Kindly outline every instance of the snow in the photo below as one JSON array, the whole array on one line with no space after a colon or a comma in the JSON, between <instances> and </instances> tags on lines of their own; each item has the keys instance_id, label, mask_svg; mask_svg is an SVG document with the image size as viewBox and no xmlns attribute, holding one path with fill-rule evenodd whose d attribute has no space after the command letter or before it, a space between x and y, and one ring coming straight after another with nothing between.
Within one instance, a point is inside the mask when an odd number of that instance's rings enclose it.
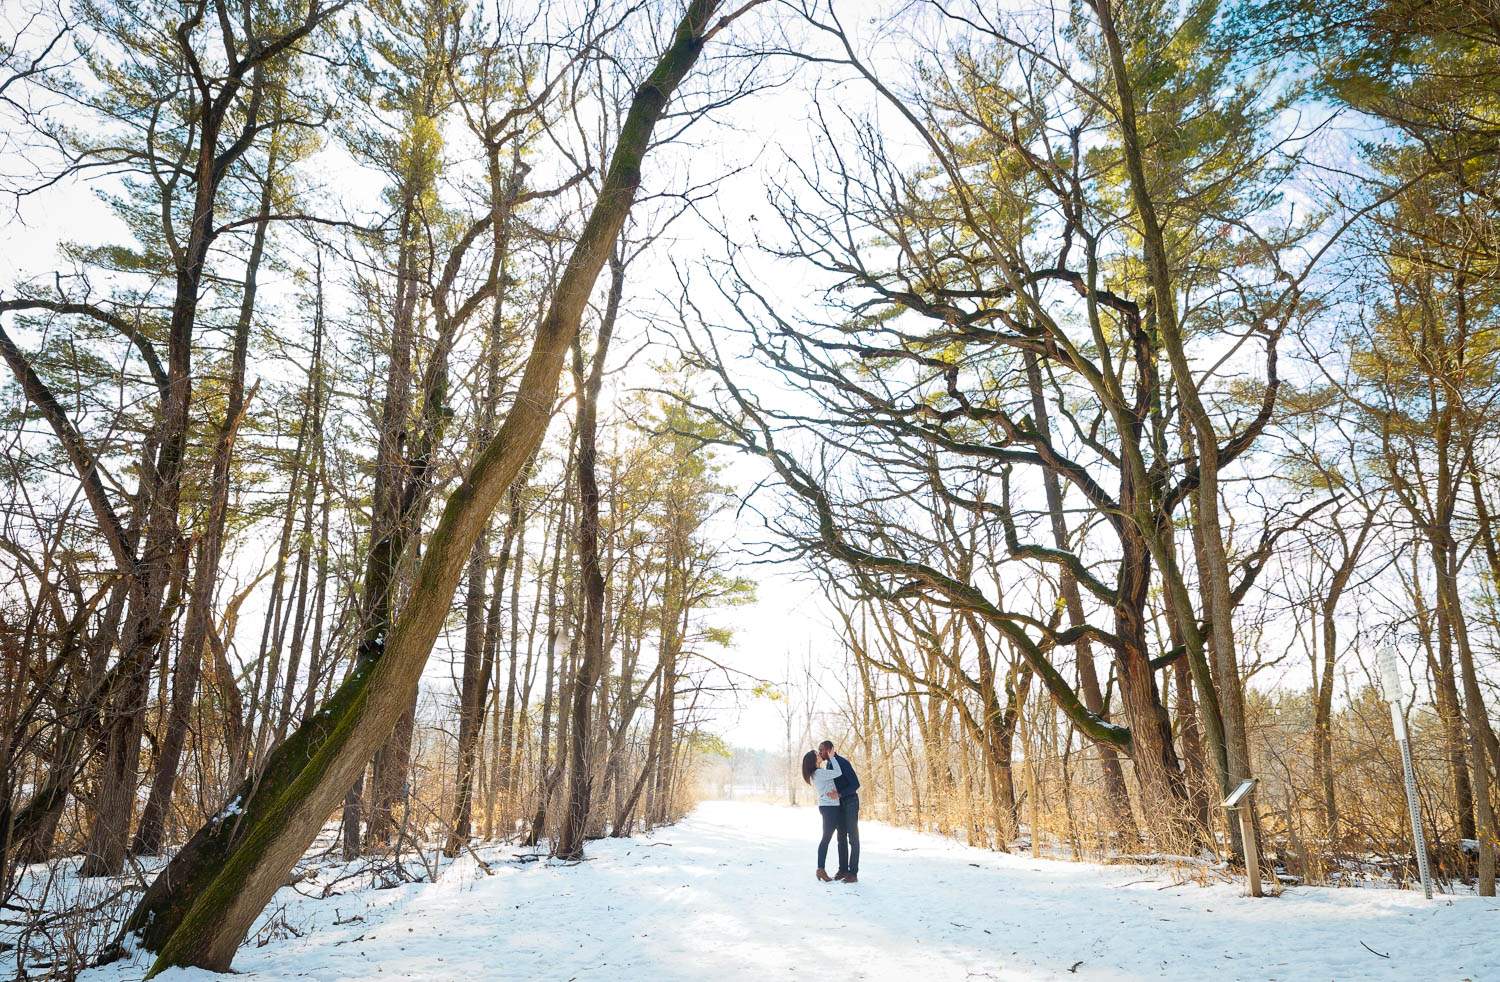
<instances>
[{"instance_id":1,"label":"snow","mask_svg":"<svg viewBox=\"0 0 1500 982\"><path fill-rule=\"evenodd\" d=\"M222 823L228 818L242 814L244 810L242 806L240 797L237 796L232 799L226 805L212 820L215 823Z\"/></svg>"},{"instance_id":2,"label":"snow","mask_svg":"<svg viewBox=\"0 0 1500 982\"><path fill-rule=\"evenodd\" d=\"M819 819L812 809L710 801L681 823L644 838L590 842L585 863L516 862L514 846L487 846L477 851L495 872L487 877L470 855L459 858L433 882L315 899L284 889L272 907L298 935L244 948L234 961L241 979L610 980L969 980L1489 979L1500 972L1500 900L1449 896L1430 903L1414 892L1298 888L1262 901L1241 897L1239 884L1182 882L1164 867L1093 865L987 852L933 836L864 821L860 883L821 884L812 877ZM147 965L139 961L97 968L80 977L87 982L140 980ZM205 972L175 970L160 977L177 982L223 979Z\"/></svg>"}]
</instances>

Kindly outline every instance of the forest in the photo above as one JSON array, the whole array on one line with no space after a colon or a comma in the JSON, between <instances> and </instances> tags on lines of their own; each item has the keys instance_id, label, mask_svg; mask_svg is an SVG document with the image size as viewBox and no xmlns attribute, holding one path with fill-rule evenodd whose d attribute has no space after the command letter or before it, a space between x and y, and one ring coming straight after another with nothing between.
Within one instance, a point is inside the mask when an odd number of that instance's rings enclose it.
<instances>
[{"instance_id":1,"label":"forest","mask_svg":"<svg viewBox=\"0 0 1500 982\"><path fill-rule=\"evenodd\" d=\"M69 0L10 0L0 23L0 962L21 978L72 978L93 969L229 971L249 942L299 935L276 899L329 864L369 890L437 883L448 866L514 856L566 879L617 840L644 842L750 781L766 801L806 803L796 760L827 736L859 765L865 818L997 853L1263 876L1276 890L1366 885L1419 890L1424 850L1440 893L1495 897L1500 744L1500 18L1487 0ZM1245 825L1222 803L1251 778ZM1409 803L1399 740L1408 737L1417 797Z\"/></svg>"}]
</instances>

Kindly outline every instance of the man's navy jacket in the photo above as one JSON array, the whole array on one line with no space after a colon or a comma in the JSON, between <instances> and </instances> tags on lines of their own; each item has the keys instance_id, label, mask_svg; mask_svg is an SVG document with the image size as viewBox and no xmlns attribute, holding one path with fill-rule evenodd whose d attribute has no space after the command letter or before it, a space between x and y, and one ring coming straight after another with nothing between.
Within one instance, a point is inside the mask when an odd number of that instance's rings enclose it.
<instances>
[{"instance_id":1,"label":"man's navy jacket","mask_svg":"<svg viewBox=\"0 0 1500 982\"><path fill-rule=\"evenodd\" d=\"M834 754L842 775L835 779L835 787L842 799L857 795L860 786L860 782L855 770L848 760L840 755Z\"/></svg>"}]
</instances>

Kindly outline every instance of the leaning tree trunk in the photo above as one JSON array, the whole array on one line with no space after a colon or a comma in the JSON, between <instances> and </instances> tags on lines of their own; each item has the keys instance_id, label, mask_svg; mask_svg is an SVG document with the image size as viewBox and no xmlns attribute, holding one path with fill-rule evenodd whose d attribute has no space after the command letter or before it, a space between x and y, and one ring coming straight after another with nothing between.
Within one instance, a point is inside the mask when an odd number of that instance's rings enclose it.
<instances>
[{"instance_id":1,"label":"leaning tree trunk","mask_svg":"<svg viewBox=\"0 0 1500 982\"><path fill-rule=\"evenodd\" d=\"M452 492L417 571L409 601L396 620L383 654L355 668L325 705L272 754L255 787L245 788L173 859L125 925L143 947L158 952L150 977L176 965L226 971L241 940L380 744L389 736L393 721L409 701L444 622L473 545L493 510L545 435L564 360L598 276L630 210L640 179L640 166L670 96L696 62L718 0L693 0L650 76L635 93L599 195L538 330L510 412L465 479Z\"/></svg>"}]
</instances>

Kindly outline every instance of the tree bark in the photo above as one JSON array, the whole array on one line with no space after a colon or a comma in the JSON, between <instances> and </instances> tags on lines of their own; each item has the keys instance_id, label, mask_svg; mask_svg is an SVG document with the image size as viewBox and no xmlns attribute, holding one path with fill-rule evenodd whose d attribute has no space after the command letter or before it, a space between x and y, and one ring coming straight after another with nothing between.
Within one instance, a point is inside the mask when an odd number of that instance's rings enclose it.
<instances>
[{"instance_id":1,"label":"tree bark","mask_svg":"<svg viewBox=\"0 0 1500 982\"><path fill-rule=\"evenodd\" d=\"M1113 10L1114 0L1091 0L1103 35L1118 104L1118 122L1130 196L1138 221L1156 325L1196 447L1199 480L1196 497L1196 528L1203 552L1205 614L1211 622L1211 644L1207 647L1217 666L1217 706L1205 706L1209 711L1216 710L1223 727L1222 790L1226 791L1248 777L1249 759L1245 733L1242 688L1232 627L1233 611L1223 533L1219 517L1219 473L1220 451L1214 426L1202 401L1184 349L1164 233L1149 189L1144 148L1137 127L1135 96ZM1121 671L1122 693L1128 686L1131 672ZM1196 625L1184 624L1185 630L1195 632Z\"/></svg>"},{"instance_id":2,"label":"tree bark","mask_svg":"<svg viewBox=\"0 0 1500 982\"><path fill-rule=\"evenodd\" d=\"M600 495L597 474L597 407L609 345L623 290L623 266L617 255L611 261L611 283L589 372L585 378L581 342L575 337L573 347L573 372L579 392L577 469L579 494L578 544L583 592L582 659L574 683L572 698L572 737L568 796L557 848L559 858L573 860L583 858L585 830L590 813L594 743L590 729L592 701L605 667L603 644L605 585L600 559Z\"/></svg>"},{"instance_id":3,"label":"tree bark","mask_svg":"<svg viewBox=\"0 0 1500 982\"><path fill-rule=\"evenodd\" d=\"M1470 738L1469 755L1470 775L1475 817L1475 834L1479 850L1476 891L1480 896L1493 897L1496 892L1497 833L1496 820L1491 793L1490 770L1484 741L1489 723L1463 613L1457 580L1458 560L1456 544L1449 538L1441 543L1442 551L1436 556L1438 601L1454 639L1463 686L1464 707Z\"/></svg>"},{"instance_id":4,"label":"tree bark","mask_svg":"<svg viewBox=\"0 0 1500 982\"><path fill-rule=\"evenodd\" d=\"M1450 784L1453 789L1458 834L1460 838L1475 838L1474 808L1464 736L1464 719L1459 700L1449 632L1439 624L1435 624L1421 587L1418 556L1413 555L1411 577L1407 584L1433 685L1435 704L1443 736L1444 754L1448 767Z\"/></svg>"},{"instance_id":5,"label":"tree bark","mask_svg":"<svg viewBox=\"0 0 1500 982\"><path fill-rule=\"evenodd\" d=\"M1140 837L1130 807L1129 795L1119 754L1112 745L1095 742L1105 780L1105 790L1115 828L1127 841L1135 841ZM1075 647L1079 678L1079 691L1086 707L1103 720L1109 717L1097 676L1092 646L1085 637ZM1056 474L1049 470L1044 472L1044 486L1054 544L1060 551L1069 549L1069 537L1064 514L1062 489ZM1044 439L1051 440L1039 368L1034 354L1028 352L1024 355L1028 386L1031 396L1035 426ZM1070 626L1076 628L1085 624L1081 593L1075 576L1065 567L1060 574L1060 591Z\"/></svg>"},{"instance_id":6,"label":"tree bark","mask_svg":"<svg viewBox=\"0 0 1500 982\"><path fill-rule=\"evenodd\" d=\"M208 504L196 550L191 595L174 675L171 702L152 786L131 850L139 854L157 854L162 849L166 818L188 732L189 718L207 649L218 570L224 544L234 443L245 409L245 379L250 329L254 314L258 272L265 245L271 202L272 175L276 160L273 143L260 203L260 221L256 224L246 266L240 309L233 341L225 413L216 435Z\"/></svg>"},{"instance_id":7,"label":"tree bark","mask_svg":"<svg viewBox=\"0 0 1500 982\"><path fill-rule=\"evenodd\" d=\"M486 577L489 554L489 537L482 534L471 556L465 605L466 630L462 680L460 684L460 710L455 815L446 851L451 857L470 838L476 752L493 670L500 595L516 527L518 492L524 478L512 485L510 522L506 530L494 582L495 602L486 605ZM508 179L502 187L497 148L490 151L490 181L493 198L491 221L494 245L489 277L495 293L485 347L484 378L485 384L476 436L480 445L489 438L500 391L500 358L503 341L503 280L506 275L510 221L525 172L519 161L519 147Z\"/></svg>"},{"instance_id":8,"label":"tree bark","mask_svg":"<svg viewBox=\"0 0 1500 982\"><path fill-rule=\"evenodd\" d=\"M693 0L650 76L635 93L597 200L539 327L518 388L518 397L497 433L450 496L417 572L411 597L394 626L382 656L356 668L322 709L287 739L269 763L257 786L232 801L242 812L232 819L224 812L202 830L198 849L191 841L158 878L164 889L148 891L126 926L145 948L158 952L150 976L177 965L226 970L246 932L378 746L388 737L396 715L408 702L442 626L471 549L493 511L540 442L549 423L560 371L593 287L627 217L640 181L640 166L671 95L697 60L719 0Z\"/></svg>"}]
</instances>

